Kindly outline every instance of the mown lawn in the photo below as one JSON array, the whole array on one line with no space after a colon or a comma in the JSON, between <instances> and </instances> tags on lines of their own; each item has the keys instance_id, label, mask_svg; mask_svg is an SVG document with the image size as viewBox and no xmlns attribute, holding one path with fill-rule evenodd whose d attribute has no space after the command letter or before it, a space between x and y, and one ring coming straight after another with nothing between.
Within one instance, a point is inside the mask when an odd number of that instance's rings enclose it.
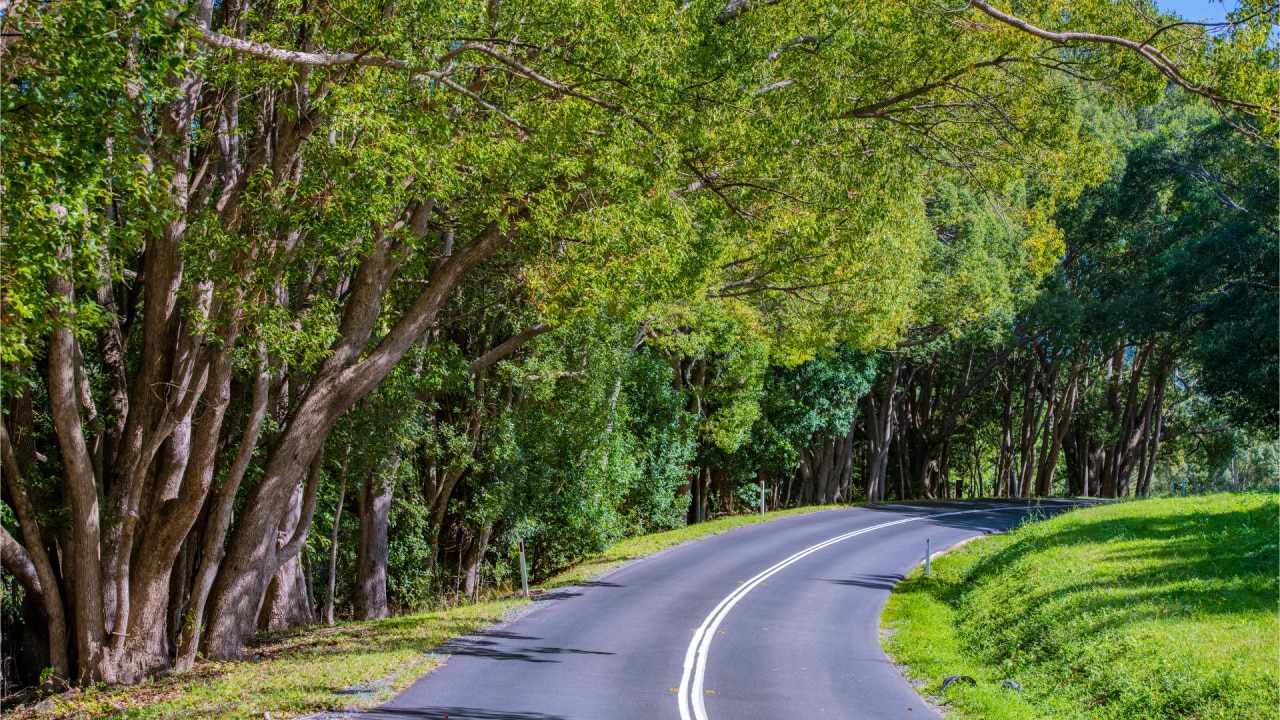
<instances>
[{"instance_id":1,"label":"mown lawn","mask_svg":"<svg viewBox=\"0 0 1280 720\"><path fill-rule=\"evenodd\" d=\"M929 578L917 570L893 593L882 617L886 649L910 676L925 683L923 694L939 696L950 717L991 720L1045 718L1105 720L1280 718L1280 620L1278 600L1280 506L1274 493L1134 501L1080 510L969 545L936 560ZM956 683L942 694L942 680L951 675L970 675L977 684ZM1005 680L1018 684L1020 691L1002 686Z\"/></svg>"},{"instance_id":2,"label":"mown lawn","mask_svg":"<svg viewBox=\"0 0 1280 720\"><path fill-rule=\"evenodd\" d=\"M453 638L473 633L502 621L509 612L529 603L523 597L507 597L375 622L351 622L262 638L250 651L254 659L243 662L201 663L191 672L163 678L137 686L76 690L4 712L5 720L53 720L106 717L147 719L176 718L226 719L263 718L266 712L275 720L328 711L359 710L380 704L437 665L441 658L432 652ZM763 521L757 514L722 518L694 526L629 539L564 571L539 587L543 589L578 584L626 562L692 540ZM810 507L769 513L767 520L829 508Z\"/></svg>"}]
</instances>

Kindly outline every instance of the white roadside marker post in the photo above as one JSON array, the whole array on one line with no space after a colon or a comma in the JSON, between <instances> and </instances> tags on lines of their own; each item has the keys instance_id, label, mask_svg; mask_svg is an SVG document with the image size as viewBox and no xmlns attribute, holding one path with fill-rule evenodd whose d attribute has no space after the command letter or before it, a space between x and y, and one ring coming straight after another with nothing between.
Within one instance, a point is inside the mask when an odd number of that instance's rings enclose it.
<instances>
[{"instance_id":1,"label":"white roadside marker post","mask_svg":"<svg viewBox=\"0 0 1280 720\"><path fill-rule=\"evenodd\" d=\"M523 594L527 599L529 596L529 591L527 577L527 573L524 548L523 539L518 539L518 543Z\"/></svg>"},{"instance_id":2,"label":"white roadside marker post","mask_svg":"<svg viewBox=\"0 0 1280 720\"><path fill-rule=\"evenodd\" d=\"M762 519L766 514L766 498L765 483L763 478L760 483L760 512Z\"/></svg>"},{"instance_id":3,"label":"white roadside marker post","mask_svg":"<svg viewBox=\"0 0 1280 720\"><path fill-rule=\"evenodd\" d=\"M931 540L927 537L926 542L925 573L927 575L931 575L931 553L930 544Z\"/></svg>"}]
</instances>

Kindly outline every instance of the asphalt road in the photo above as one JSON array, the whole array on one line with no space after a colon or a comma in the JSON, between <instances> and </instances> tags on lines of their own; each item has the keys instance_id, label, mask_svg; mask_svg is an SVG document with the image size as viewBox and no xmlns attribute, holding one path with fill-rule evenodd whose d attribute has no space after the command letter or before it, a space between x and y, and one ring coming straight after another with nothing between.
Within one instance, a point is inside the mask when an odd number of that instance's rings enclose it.
<instances>
[{"instance_id":1,"label":"asphalt road","mask_svg":"<svg viewBox=\"0 0 1280 720\"><path fill-rule=\"evenodd\" d=\"M1056 512L1072 506L1066 501L1049 501L1028 509L1026 504L984 501L881 505L792 516L687 543L627 565L598 581L548 594L518 621L453 643L447 662L365 718L479 720L751 720L938 718L884 656L878 637L879 614L892 586L923 559L927 537L935 553L971 536L1008 529L1032 513Z\"/></svg>"}]
</instances>

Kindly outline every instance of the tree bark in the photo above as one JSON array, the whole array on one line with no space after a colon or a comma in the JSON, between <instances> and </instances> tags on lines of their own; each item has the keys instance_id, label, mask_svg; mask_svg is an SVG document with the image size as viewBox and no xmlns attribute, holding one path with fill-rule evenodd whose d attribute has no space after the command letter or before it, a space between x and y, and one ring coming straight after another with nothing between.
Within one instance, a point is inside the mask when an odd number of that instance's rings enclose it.
<instances>
[{"instance_id":1,"label":"tree bark","mask_svg":"<svg viewBox=\"0 0 1280 720\"><path fill-rule=\"evenodd\" d=\"M106 641L103 600L103 578L99 555L101 537L97 493L92 463L84 435L76 386L75 341L69 317L62 316L51 331L48 352L50 406L63 463L63 477L69 510L68 546L64 554L73 616L72 628L77 650L79 680L86 682L115 681L115 675ZM59 274L53 281L53 291L70 307L74 307L73 287L68 277Z\"/></svg>"},{"instance_id":2,"label":"tree bark","mask_svg":"<svg viewBox=\"0 0 1280 720\"><path fill-rule=\"evenodd\" d=\"M44 604L44 595L38 574L27 550L11 536L8 530L0 526L0 565L14 576L27 592L42 605Z\"/></svg>"},{"instance_id":3,"label":"tree bark","mask_svg":"<svg viewBox=\"0 0 1280 720\"><path fill-rule=\"evenodd\" d=\"M874 392L867 394L868 411L865 426L870 446L870 464L868 475L867 500L872 502L884 500L885 496L889 449L893 438L894 397L901 366L901 359L895 355L892 371L885 390L883 401L878 402Z\"/></svg>"},{"instance_id":4,"label":"tree bark","mask_svg":"<svg viewBox=\"0 0 1280 720\"><path fill-rule=\"evenodd\" d=\"M265 465L263 481L255 488L235 529L212 593L213 625L208 649L211 659L238 659L245 635L251 628L267 584L277 565L274 534L280 511L297 480L299 469L316 454L339 417L381 382L412 345L418 342L454 289L471 270L508 243L516 230L519 213L508 215L506 228L496 222L491 222L474 242L456 252L433 271L427 285L369 356L346 367L326 361L325 370L309 386L294 415L282 433ZM354 359L352 336L370 337L362 325L348 325L344 317L344 336L335 344L347 358ZM370 325L376 322L377 314L357 309L349 312L365 316Z\"/></svg>"},{"instance_id":5,"label":"tree bark","mask_svg":"<svg viewBox=\"0 0 1280 720\"><path fill-rule=\"evenodd\" d=\"M39 595L48 630L50 664L57 678L67 682L72 679L68 647L67 629L62 596L55 571L46 551L42 532L36 522L32 506L26 492L19 463L7 429L0 421L0 465L26 545L25 550L40 585Z\"/></svg>"},{"instance_id":6,"label":"tree bark","mask_svg":"<svg viewBox=\"0 0 1280 720\"><path fill-rule=\"evenodd\" d=\"M464 558L464 592L467 597L473 600L477 599L482 579L481 574L484 557L492 530L492 526L486 526L474 536L468 548Z\"/></svg>"},{"instance_id":7,"label":"tree bark","mask_svg":"<svg viewBox=\"0 0 1280 720\"><path fill-rule=\"evenodd\" d=\"M339 531L345 496L346 480L346 462L344 458L338 499L336 504L333 524L330 541L330 549L328 563L328 591L324 613L325 623L331 626L335 623L334 612Z\"/></svg>"},{"instance_id":8,"label":"tree bark","mask_svg":"<svg viewBox=\"0 0 1280 720\"><path fill-rule=\"evenodd\" d=\"M292 627L311 625L314 621L314 611L310 604L300 555L314 514L317 491L323 463L322 449L312 461L306 484L296 487L278 527L276 569L268 586L257 619L258 630L277 631Z\"/></svg>"},{"instance_id":9,"label":"tree bark","mask_svg":"<svg viewBox=\"0 0 1280 720\"><path fill-rule=\"evenodd\" d=\"M254 454L265 421L270 382L265 347L259 345L258 360L248 421L232 464L216 496L206 521L200 562L193 580L190 603L174 666L179 670L188 670L193 666L202 635L207 598L224 554L224 540L231 522L233 505L240 485Z\"/></svg>"},{"instance_id":10,"label":"tree bark","mask_svg":"<svg viewBox=\"0 0 1280 720\"><path fill-rule=\"evenodd\" d=\"M387 600L388 532L390 511L395 479L400 460L397 455L367 479L363 486L359 505L360 515L360 528L357 559L356 612L357 619L367 620L382 619L389 615Z\"/></svg>"}]
</instances>

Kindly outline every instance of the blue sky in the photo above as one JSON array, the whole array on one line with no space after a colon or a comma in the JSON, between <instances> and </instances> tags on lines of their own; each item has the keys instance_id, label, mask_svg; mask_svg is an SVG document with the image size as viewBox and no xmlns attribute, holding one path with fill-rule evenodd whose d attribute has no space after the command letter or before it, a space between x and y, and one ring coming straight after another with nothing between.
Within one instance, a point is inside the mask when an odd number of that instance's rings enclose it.
<instances>
[{"instance_id":1,"label":"blue sky","mask_svg":"<svg viewBox=\"0 0 1280 720\"><path fill-rule=\"evenodd\" d=\"M1163 10L1173 10L1188 20L1221 22L1225 20L1226 13L1236 7L1236 2L1229 0L1225 5L1220 2L1211 2L1207 0L1157 0L1158 6Z\"/></svg>"}]
</instances>

